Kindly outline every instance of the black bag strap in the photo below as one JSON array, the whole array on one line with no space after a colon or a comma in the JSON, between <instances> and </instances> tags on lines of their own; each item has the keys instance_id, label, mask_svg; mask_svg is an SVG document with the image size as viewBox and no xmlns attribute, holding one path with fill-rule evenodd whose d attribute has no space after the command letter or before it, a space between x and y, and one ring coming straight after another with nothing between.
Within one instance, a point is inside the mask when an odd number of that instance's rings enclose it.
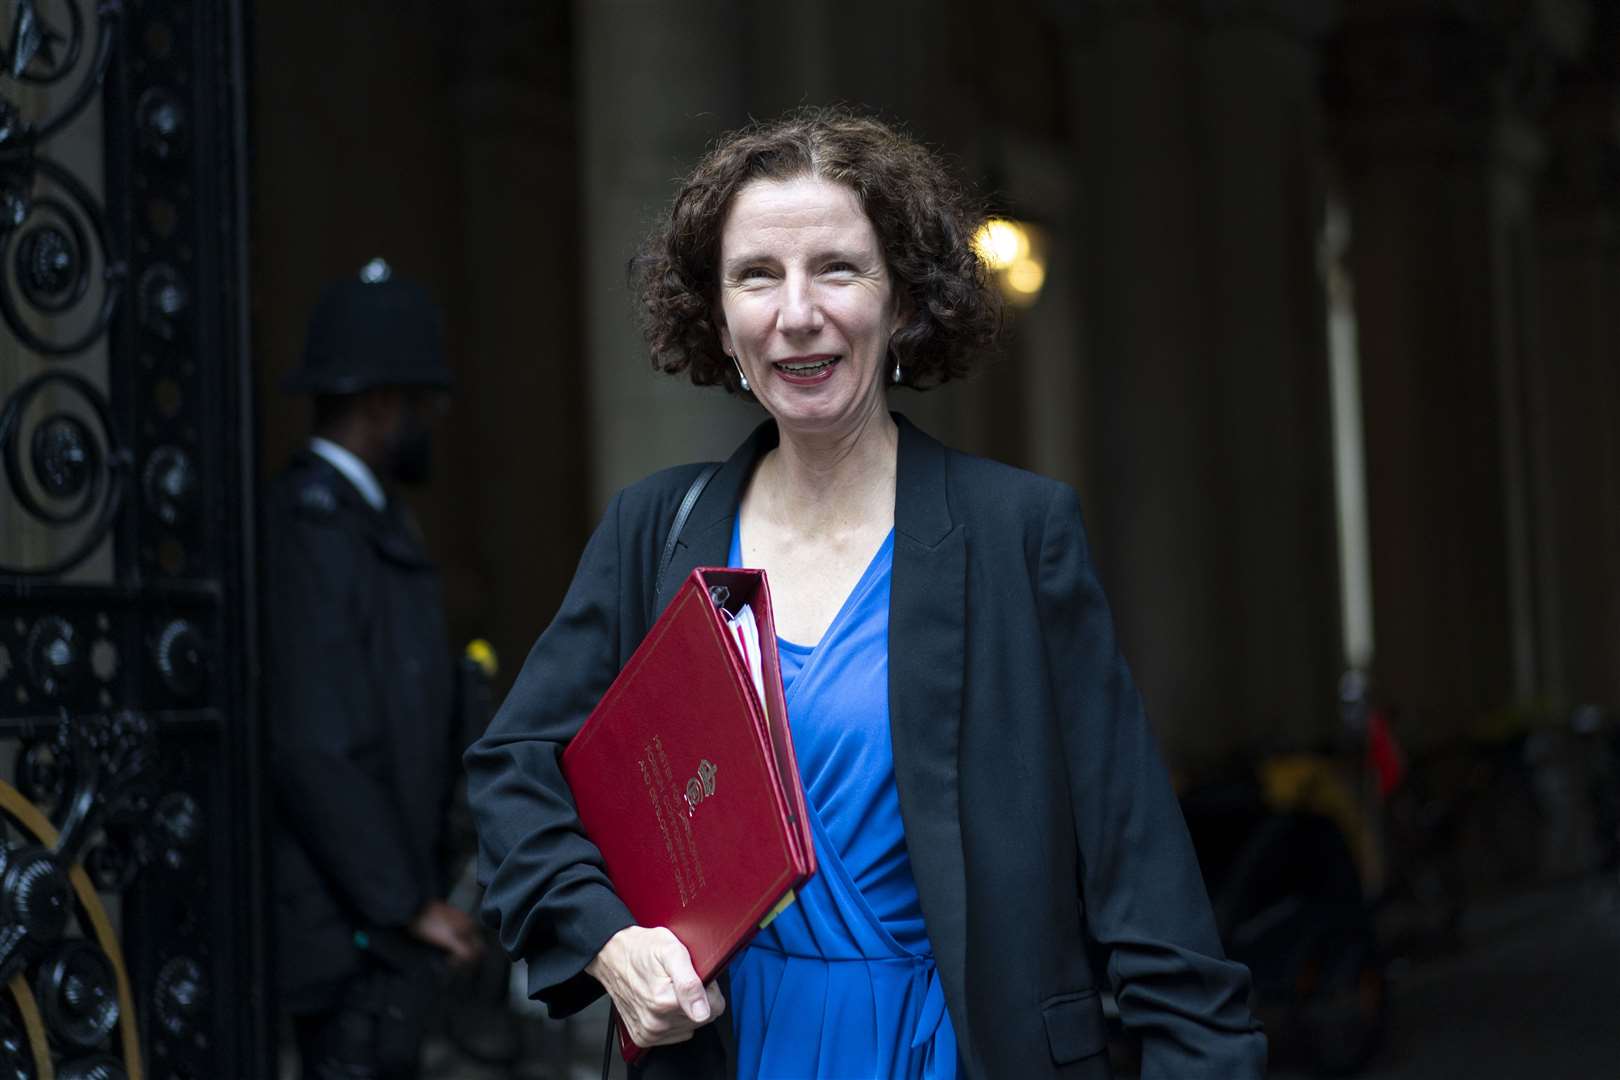
<instances>
[{"instance_id":1,"label":"black bag strap","mask_svg":"<svg viewBox=\"0 0 1620 1080\"><path fill-rule=\"evenodd\" d=\"M689 516L707 484L719 469L721 463L710 463L703 468L691 483L677 511L661 554L657 569L651 607L647 614L649 628L661 607L663 581L668 568L673 560L679 537Z\"/></svg>"}]
</instances>

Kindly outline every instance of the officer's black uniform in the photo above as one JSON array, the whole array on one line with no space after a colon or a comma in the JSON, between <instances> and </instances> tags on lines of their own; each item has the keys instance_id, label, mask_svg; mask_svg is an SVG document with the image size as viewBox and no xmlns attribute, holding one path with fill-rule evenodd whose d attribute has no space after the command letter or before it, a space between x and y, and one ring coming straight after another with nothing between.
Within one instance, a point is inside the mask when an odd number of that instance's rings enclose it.
<instances>
[{"instance_id":1,"label":"officer's black uniform","mask_svg":"<svg viewBox=\"0 0 1620 1080\"><path fill-rule=\"evenodd\" d=\"M272 838L279 981L283 1006L295 1016L306 1077L408 1076L414 1074L421 1022L431 999L435 951L406 938L402 930L429 900L445 896L444 821L455 775L454 670L445 630L438 574L396 499L379 512L340 471L312 451L301 451L273 483L265 509L268 723L276 817ZM437 354L437 314L420 289L383 281L345 283L328 292L312 321L305 365L292 382L297 389L345 394L377 385L448 384L448 373ZM412 355L426 346L396 341L402 312L430 315L432 356Z\"/></svg>"}]
</instances>

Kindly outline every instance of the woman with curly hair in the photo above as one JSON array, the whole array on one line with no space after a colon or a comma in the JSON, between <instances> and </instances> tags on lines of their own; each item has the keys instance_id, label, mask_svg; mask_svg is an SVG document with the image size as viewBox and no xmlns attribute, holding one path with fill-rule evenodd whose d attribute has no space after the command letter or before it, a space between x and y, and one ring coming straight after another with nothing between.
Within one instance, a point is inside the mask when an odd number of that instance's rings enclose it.
<instances>
[{"instance_id":1,"label":"woman with curly hair","mask_svg":"<svg viewBox=\"0 0 1620 1080\"><path fill-rule=\"evenodd\" d=\"M945 448L887 409L888 386L931 387L966 374L996 336L999 310L970 240L981 218L935 156L888 124L842 110L809 109L723 137L687 179L635 265L654 366L752 397L769 417L715 473L698 464L664 471L620 492L588 546L571 589L490 728L465 758L481 837L485 909L511 955L527 960L533 994L564 1016L606 991L642 1047L645 1077L1107 1077L1098 974L1109 980L1125 1026L1143 1040L1144 1077L1249 1077L1263 1074L1266 1044L1247 1008L1248 972L1223 958L1194 856L1089 558L1075 492L1060 483ZM580 826L558 764L561 751L649 628L662 603L657 564L682 501L698 492L663 581L679 582L694 565L747 565L768 571L792 731L820 869L790 906L707 988L668 929L634 925Z\"/></svg>"}]
</instances>

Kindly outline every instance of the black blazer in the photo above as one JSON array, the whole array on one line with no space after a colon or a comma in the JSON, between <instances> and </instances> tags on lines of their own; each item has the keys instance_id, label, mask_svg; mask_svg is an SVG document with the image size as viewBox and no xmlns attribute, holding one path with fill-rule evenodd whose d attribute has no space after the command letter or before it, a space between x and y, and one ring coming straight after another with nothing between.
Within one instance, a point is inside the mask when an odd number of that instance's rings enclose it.
<instances>
[{"instance_id":1,"label":"black blazer","mask_svg":"<svg viewBox=\"0 0 1620 1080\"><path fill-rule=\"evenodd\" d=\"M1059 482L949 450L901 419L889 637L891 736L906 840L966 1077L1106 1077L1105 1030L1093 972L1107 972L1125 1025L1143 1040L1144 1078L1231 1080L1264 1075L1266 1043L1248 1009L1248 970L1224 959L1195 857L1133 682L1116 648L1111 618L1087 553L1077 496ZM466 754L472 804L479 824L486 913L510 953L530 963L531 991L560 1015L576 1010L602 992L581 970L612 934L633 921L611 890L596 850L581 831L557 763L562 749L645 633L654 568L679 503L698 466L664 471L620 492L588 545L571 588L485 736ZM666 580L664 600L695 565L724 565L740 498L756 461L777 439L768 421L721 467L693 509ZM731 1030L724 1017L688 1044L652 1054L646 1076L718 1076Z\"/></svg>"}]
</instances>

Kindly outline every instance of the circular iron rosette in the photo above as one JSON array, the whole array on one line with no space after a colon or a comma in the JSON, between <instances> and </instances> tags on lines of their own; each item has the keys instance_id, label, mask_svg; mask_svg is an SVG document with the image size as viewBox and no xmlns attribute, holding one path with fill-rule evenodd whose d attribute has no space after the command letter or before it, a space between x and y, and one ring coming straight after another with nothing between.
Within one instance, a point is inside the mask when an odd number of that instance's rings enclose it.
<instances>
[{"instance_id":1,"label":"circular iron rosette","mask_svg":"<svg viewBox=\"0 0 1620 1080\"><path fill-rule=\"evenodd\" d=\"M6 1051L6 1066L42 1080L73 1074L76 1067L92 1062L118 1071L105 1074L143 1078L133 994L122 950L107 911L84 865L64 865L53 853L59 834L44 813L13 787L0 780L0 903L11 925L26 925L30 934L23 948L10 948L0 939L0 968L6 977L0 988L0 1051Z\"/></svg>"},{"instance_id":2,"label":"circular iron rosette","mask_svg":"<svg viewBox=\"0 0 1620 1080\"><path fill-rule=\"evenodd\" d=\"M128 482L128 453L118 440L106 396L83 376L65 371L48 371L22 383L0 407L0 456L7 487L0 495L0 514L18 511L67 539L56 548L61 554L37 566L0 565L0 573L22 576L53 576L77 565L93 553L111 531Z\"/></svg>"},{"instance_id":3,"label":"circular iron rosette","mask_svg":"<svg viewBox=\"0 0 1620 1080\"><path fill-rule=\"evenodd\" d=\"M123 5L119 0L15 0L10 5L10 25L0 29L0 76L27 86L53 89L52 112L29 123L22 120L18 106L0 96L0 149L17 144L37 144L70 123L91 103L102 84L110 61ZM92 28L88 14L92 9L96 18ZM60 92L66 86L73 86L71 94Z\"/></svg>"},{"instance_id":4,"label":"circular iron rosette","mask_svg":"<svg viewBox=\"0 0 1620 1080\"><path fill-rule=\"evenodd\" d=\"M105 215L95 196L71 172L48 158L32 156L21 162L0 162L0 316L23 346L49 358L79 355L100 340L106 333L127 281L127 264L112 252Z\"/></svg>"}]
</instances>

